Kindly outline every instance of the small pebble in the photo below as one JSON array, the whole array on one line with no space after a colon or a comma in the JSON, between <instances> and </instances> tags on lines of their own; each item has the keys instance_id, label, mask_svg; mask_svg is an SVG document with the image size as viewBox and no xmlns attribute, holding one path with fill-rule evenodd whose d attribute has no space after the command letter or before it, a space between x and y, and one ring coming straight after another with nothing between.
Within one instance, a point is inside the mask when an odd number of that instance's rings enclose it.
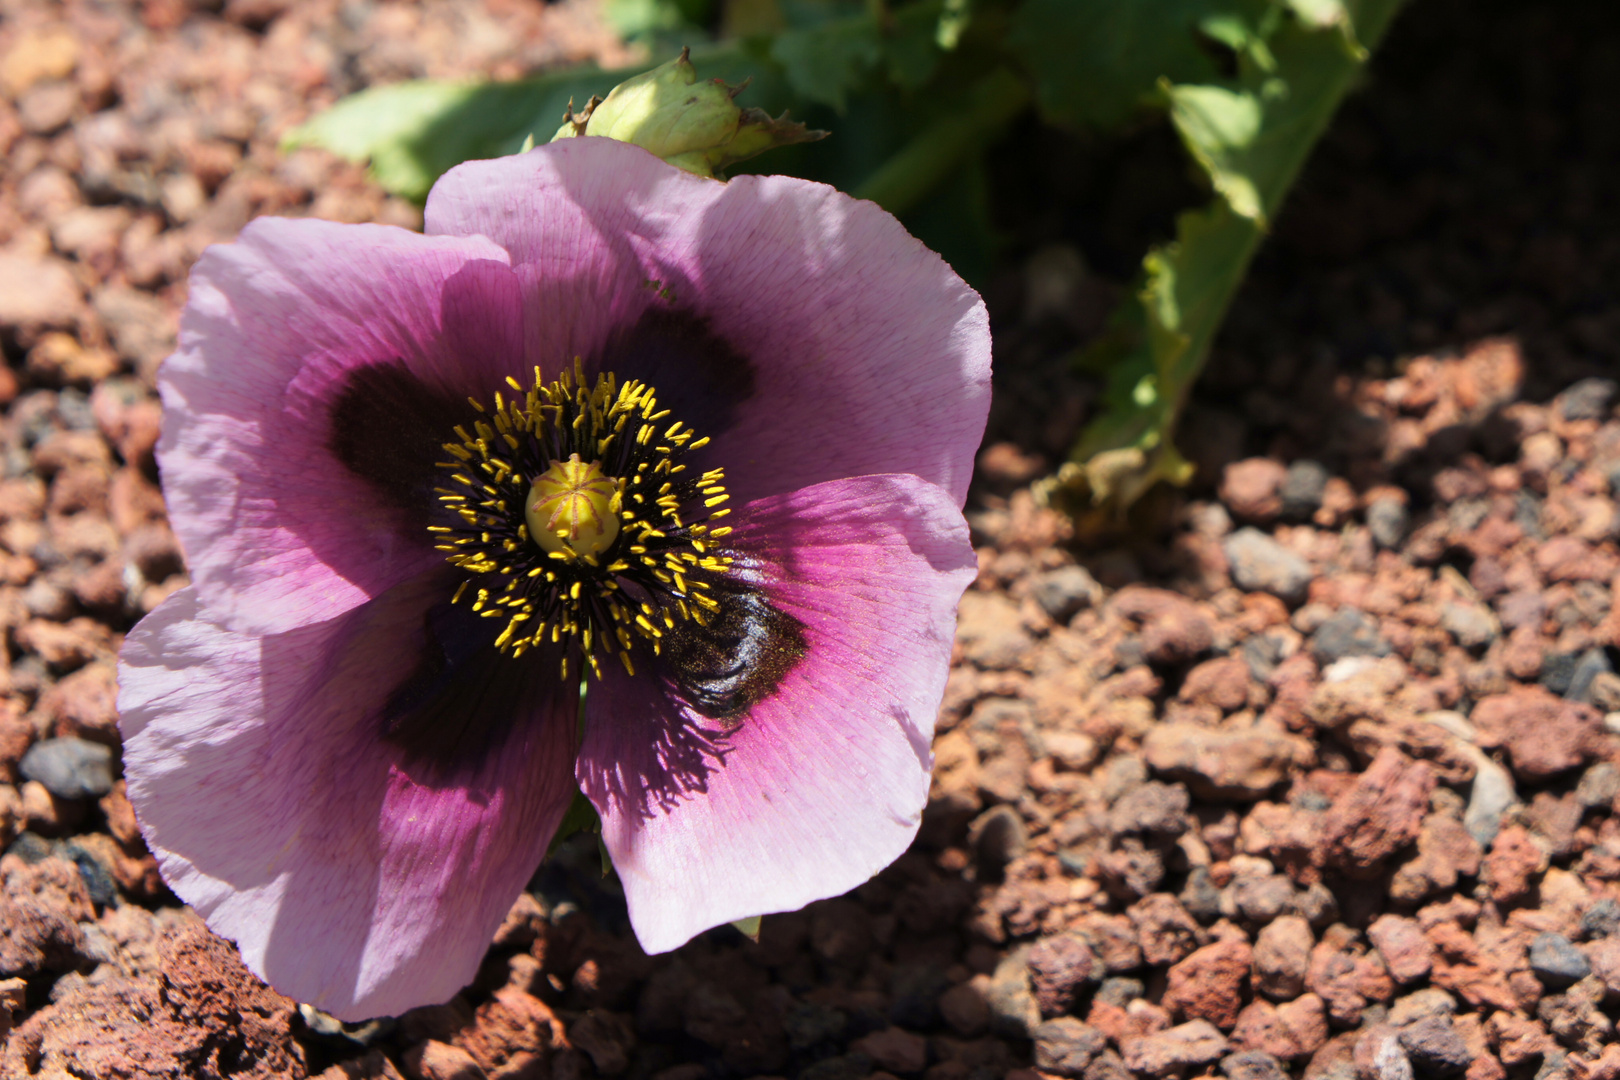
<instances>
[{"instance_id":1,"label":"small pebble","mask_svg":"<svg viewBox=\"0 0 1620 1080\"><path fill-rule=\"evenodd\" d=\"M1384 657L1392 652L1391 644L1380 635L1377 623L1373 618L1354 608L1344 607L1330 615L1309 638L1309 646L1312 653L1324 666L1346 657L1355 656Z\"/></svg>"},{"instance_id":2,"label":"small pebble","mask_svg":"<svg viewBox=\"0 0 1620 1080\"><path fill-rule=\"evenodd\" d=\"M1031 594L1048 616L1059 622L1065 622L1077 612L1096 603L1101 598L1102 588L1085 568L1071 565L1062 567L1036 575L1031 582Z\"/></svg>"},{"instance_id":3,"label":"small pebble","mask_svg":"<svg viewBox=\"0 0 1620 1080\"><path fill-rule=\"evenodd\" d=\"M1499 632L1496 621L1488 612L1476 604L1464 602L1449 602L1443 606L1441 614L1441 625L1462 647L1470 649L1482 648L1497 638Z\"/></svg>"},{"instance_id":4,"label":"small pebble","mask_svg":"<svg viewBox=\"0 0 1620 1080\"><path fill-rule=\"evenodd\" d=\"M58 798L77 799L102 796L111 791L114 782L112 750L107 746L75 737L45 739L33 745L22 758L18 768L25 778L36 781Z\"/></svg>"},{"instance_id":5,"label":"small pebble","mask_svg":"<svg viewBox=\"0 0 1620 1080\"><path fill-rule=\"evenodd\" d=\"M1611 936L1620 931L1620 903L1612 898L1605 897L1594 904L1582 915L1581 924L1582 933L1588 940Z\"/></svg>"},{"instance_id":6,"label":"small pebble","mask_svg":"<svg viewBox=\"0 0 1620 1080\"><path fill-rule=\"evenodd\" d=\"M1517 800L1512 777L1502 766L1488 758L1481 758L1478 763L1464 820L1464 827L1471 837L1483 847L1488 847L1500 830L1502 819L1506 812Z\"/></svg>"},{"instance_id":7,"label":"small pebble","mask_svg":"<svg viewBox=\"0 0 1620 1080\"><path fill-rule=\"evenodd\" d=\"M1562 695L1568 700L1584 703L1591 703L1591 693L1594 681L1598 675L1614 671L1605 651L1600 648L1592 648L1581 654L1571 673L1569 684Z\"/></svg>"},{"instance_id":8,"label":"small pebble","mask_svg":"<svg viewBox=\"0 0 1620 1080\"><path fill-rule=\"evenodd\" d=\"M1297 520L1308 518L1322 505L1324 491L1330 476L1329 471L1321 463L1308 459L1301 459L1291 464L1279 490L1283 517Z\"/></svg>"},{"instance_id":9,"label":"small pebble","mask_svg":"<svg viewBox=\"0 0 1620 1080\"><path fill-rule=\"evenodd\" d=\"M1594 809L1610 805L1620 792L1620 769L1610 762L1604 761L1593 765L1584 772L1576 788L1576 799L1583 807Z\"/></svg>"},{"instance_id":10,"label":"small pebble","mask_svg":"<svg viewBox=\"0 0 1620 1080\"><path fill-rule=\"evenodd\" d=\"M1223 547L1229 561L1233 581L1243 590L1268 592L1288 603L1297 603L1303 600L1313 575L1309 564L1268 535L1252 527L1246 527L1233 533L1224 540Z\"/></svg>"},{"instance_id":11,"label":"small pebble","mask_svg":"<svg viewBox=\"0 0 1620 1080\"><path fill-rule=\"evenodd\" d=\"M1220 1071L1231 1080L1288 1080L1288 1073L1274 1055L1261 1050L1253 1050L1227 1056L1219 1064Z\"/></svg>"},{"instance_id":12,"label":"small pebble","mask_svg":"<svg viewBox=\"0 0 1620 1080\"><path fill-rule=\"evenodd\" d=\"M1581 654L1570 652L1555 652L1544 655L1539 682L1553 694L1564 695L1570 689Z\"/></svg>"},{"instance_id":13,"label":"small pebble","mask_svg":"<svg viewBox=\"0 0 1620 1080\"><path fill-rule=\"evenodd\" d=\"M1585 956L1563 935L1544 931L1532 940L1529 950L1529 961L1532 972L1544 986L1554 990L1564 989L1590 974L1590 965Z\"/></svg>"},{"instance_id":14,"label":"small pebble","mask_svg":"<svg viewBox=\"0 0 1620 1080\"><path fill-rule=\"evenodd\" d=\"M100 908L116 904L118 897L118 888L110 868L88 850L72 842L63 845L62 853L76 864L91 900Z\"/></svg>"},{"instance_id":15,"label":"small pebble","mask_svg":"<svg viewBox=\"0 0 1620 1080\"><path fill-rule=\"evenodd\" d=\"M1063 1077L1081 1077L1094 1058L1107 1047L1107 1038L1103 1032L1071 1016L1063 1016L1041 1023L1033 1032L1036 1068Z\"/></svg>"},{"instance_id":16,"label":"small pebble","mask_svg":"<svg viewBox=\"0 0 1620 1080\"><path fill-rule=\"evenodd\" d=\"M1406 535L1409 518L1404 502L1392 497L1381 497L1368 505L1366 513L1367 524L1374 540L1381 546L1388 549L1396 549Z\"/></svg>"},{"instance_id":17,"label":"small pebble","mask_svg":"<svg viewBox=\"0 0 1620 1080\"><path fill-rule=\"evenodd\" d=\"M1559 395L1558 406L1563 419L1571 421L1584 420L1603 420L1608 414L1610 406L1620 389L1620 384L1613 379L1590 377L1576 382Z\"/></svg>"},{"instance_id":18,"label":"small pebble","mask_svg":"<svg viewBox=\"0 0 1620 1080\"><path fill-rule=\"evenodd\" d=\"M1450 1016L1436 1015L1418 1021L1403 1029L1398 1039L1412 1066L1420 1075L1437 1078L1457 1076L1466 1070L1473 1058Z\"/></svg>"},{"instance_id":19,"label":"small pebble","mask_svg":"<svg viewBox=\"0 0 1620 1080\"><path fill-rule=\"evenodd\" d=\"M1011 807L1000 805L985 812L971 826L970 837L981 867L997 873L1009 863L1023 854L1027 846L1027 832L1021 816Z\"/></svg>"}]
</instances>

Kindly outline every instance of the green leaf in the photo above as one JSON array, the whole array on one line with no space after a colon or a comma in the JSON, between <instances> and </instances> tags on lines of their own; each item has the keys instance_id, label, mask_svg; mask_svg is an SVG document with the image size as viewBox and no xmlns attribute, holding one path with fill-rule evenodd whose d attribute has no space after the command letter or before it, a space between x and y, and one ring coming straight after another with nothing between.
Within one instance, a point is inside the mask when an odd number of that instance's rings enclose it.
<instances>
[{"instance_id":1,"label":"green leaf","mask_svg":"<svg viewBox=\"0 0 1620 1080\"><path fill-rule=\"evenodd\" d=\"M1232 90L1219 86L1167 86L1165 90L1171 102L1172 119L1189 149L1233 210L1244 217L1263 221L1261 198L1252 175L1251 153L1261 129L1263 108L1259 95L1245 90Z\"/></svg>"},{"instance_id":2,"label":"green leaf","mask_svg":"<svg viewBox=\"0 0 1620 1080\"><path fill-rule=\"evenodd\" d=\"M1192 470L1170 442L1170 434L1232 298L1300 168L1358 74L1367 54L1355 38L1377 41L1402 0L1360 0L1344 20L1275 19L1264 43L1270 64L1258 64L1248 49L1240 79L1230 84L1161 84L1174 126L1219 195L1211 206L1179 216L1175 241L1148 252L1136 305L1119 318L1100 350L1111 362L1104 412L1086 428L1056 480L1043 489L1047 497L1089 508L1079 515L1080 525L1104 528L1136 499L1157 481L1184 482Z\"/></svg>"},{"instance_id":3,"label":"green leaf","mask_svg":"<svg viewBox=\"0 0 1620 1080\"><path fill-rule=\"evenodd\" d=\"M421 203L440 174L463 161L515 153L529 135L546 142L556 130L571 102L581 106L593 95L604 96L620 83L653 67L649 64L610 71L582 68L519 81L474 83L421 80L366 90L343 100L290 133L283 146L318 145L352 161L369 162L373 177L388 191ZM743 45L694 50L693 57L706 74L735 84L758 74L742 101L777 109L781 107L780 81L770 64L749 53Z\"/></svg>"},{"instance_id":4,"label":"green leaf","mask_svg":"<svg viewBox=\"0 0 1620 1080\"><path fill-rule=\"evenodd\" d=\"M1038 102L1049 121L1071 125L1118 125L1144 104L1154 103L1161 78L1177 82L1211 81L1219 73L1194 36L1201 19L1237 6L1212 0L1026 0L1014 17L1007 44L1036 78Z\"/></svg>"},{"instance_id":5,"label":"green leaf","mask_svg":"<svg viewBox=\"0 0 1620 1080\"><path fill-rule=\"evenodd\" d=\"M883 43L876 21L868 18L836 21L819 27L787 31L777 37L770 50L771 57L782 66L789 84L795 93L812 101L830 106L841 113L845 111L848 95L858 88L883 55Z\"/></svg>"},{"instance_id":6,"label":"green leaf","mask_svg":"<svg viewBox=\"0 0 1620 1080\"><path fill-rule=\"evenodd\" d=\"M548 846L547 857L551 856L562 842L577 833L584 832L601 834L601 821L594 807L582 792L576 791L574 798L565 812Z\"/></svg>"}]
</instances>

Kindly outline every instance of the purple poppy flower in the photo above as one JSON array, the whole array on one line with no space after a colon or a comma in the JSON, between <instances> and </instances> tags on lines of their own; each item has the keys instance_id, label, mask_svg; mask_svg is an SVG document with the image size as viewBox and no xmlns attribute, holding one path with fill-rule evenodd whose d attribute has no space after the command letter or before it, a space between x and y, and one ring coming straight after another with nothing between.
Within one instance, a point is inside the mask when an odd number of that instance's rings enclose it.
<instances>
[{"instance_id":1,"label":"purple poppy flower","mask_svg":"<svg viewBox=\"0 0 1620 1080\"><path fill-rule=\"evenodd\" d=\"M976 569L960 510L987 410L990 347L985 309L976 294L882 210L821 185L783 177L696 178L631 145L588 137L451 170L429 196L425 236L385 227L265 218L197 262L177 350L160 375L166 414L159 456L172 520L193 579L131 632L120 660L120 705L129 791L167 882L279 990L350 1020L444 1000L471 979L493 933L535 869L576 790L594 804L641 943L656 953L726 921L799 907L858 885L899 855L914 836L929 785L930 737L947 670L957 601Z\"/></svg>"}]
</instances>

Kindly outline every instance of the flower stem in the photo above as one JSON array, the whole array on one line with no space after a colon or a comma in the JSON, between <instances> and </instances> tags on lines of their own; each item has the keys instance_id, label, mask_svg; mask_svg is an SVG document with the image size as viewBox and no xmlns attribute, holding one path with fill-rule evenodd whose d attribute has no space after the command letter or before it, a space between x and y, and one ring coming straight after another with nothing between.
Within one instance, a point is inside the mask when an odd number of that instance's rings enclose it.
<instances>
[{"instance_id":1,"label":"flower stem","mask_svg":"<svg viewBox=\"0 0 1620 1080\"><path fill-rule=\"evenodd\" d=\"M854 191L855 197L870 199L896 215L903 215L932 192L944 179L957 172L962 162L980 149L1026 107L1031 97L1029 86L1009 69L997 68L971 87L966 108L937 119L885 162Z\"/></svg>"}]
</instances>

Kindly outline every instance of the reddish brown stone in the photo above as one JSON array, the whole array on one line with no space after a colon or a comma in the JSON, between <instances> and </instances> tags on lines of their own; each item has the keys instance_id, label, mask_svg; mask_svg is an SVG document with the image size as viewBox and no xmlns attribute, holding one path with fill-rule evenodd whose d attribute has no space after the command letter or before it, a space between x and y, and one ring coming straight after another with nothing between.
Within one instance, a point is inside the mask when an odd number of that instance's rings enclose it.
<instances>
[{"instance_id":1,"label":"reddish brown stone","mask_svg":"<svg viewBox=\"0 0 1620 1080\"><path fill-rule=\"evenodd\" d=\"M1385 860L1405 847L1417 836L1436 780L1428 763L1412 761L1391 747L1383 750L1344 797L1336 801L1325 817L1317 860L1320 865L1340 868L1356 876L1375 873Z\"/></svg>"},{"instance_id":2,"label":"reddish brown stone","mask_svg":"<svg viewBox=\"0 0 1620 1080\"><path fill-rule=\"evenodd\" d=\"M1231 1042L1235 1049L1264 1051L1286 1061L1302 1059L1316 1053L1327 1040L1328 1024L1324 1001L1314 993L1307 993L1292 1001L1279 1006L1266 1001L1256 1001L1243 1009L1231 1034Z\"/></svg>"},{"instance_id":3,"label":"reddish brown stone","mask_svg":"<svg viewBox=\"0 0 1620 1080\"><path fill-rule=\"evenodd\" d=\"M1498 1011L1491 1014L1487 1024L1501 1064L1512 1067L1530 1063L1556 1048L1556 1044L1539 1020L1527 1018L1507 1011Z\"/></svg>"},{"instance_id":4,"label":"reddish brown stone","mask_svg":"<svg viewBox=\"0 0 1620 1080\"><path fill-rule=\"evenodd\" d=\"M1307 987L1324 1001L1331 1019L1342 1026L1359 1024L1362 1011L1369 1002L1386 1001L1393 995L1393 984L1377 955L1368 956L1354 931L1342 925L1330 926L1313 950L1306 978Z\"/></svg>"},{"instance_id":5,"label":"reddish brown stone","mask_svg":"<svg viewBox=\"0 0 1620 1080\"><path fill-rule=\"evenodd\" d=\"M1197 950L1169 969L1167 987L1162 1000L1165 1007L1187 1019L1204 1019L1222 1028L1232 1028L1242 1007L1243 990L1253 958L1251 946L1240 936L1235 935Z\"/></svg>"},{"instance_id":6,"label":"reddish brown stone","mask_svg":"<svg viewBox=\"0 0 1620 1080\"><path fill-rule=\"evenodd\" d=\"M1453 888L1459 875L1475 876L1478 872L1482 856L1481 847L1457 819L1446 814L1432 813L1425 818L1417 840L1417 855L1400 867L1390 884L1391 897L1406 903L1416 903L1436 891Z\"/></svg>"},{"instance_id":7,"label":"reddish brown stone","mask_svg":"<svg viewBox=\"0 0 1620 1080\"><path fill-rule=\"evenodd\" d=\"M1383 959L1392 978L1401 983L1411 982L1425 977L1432 967L1434 947L1415 920L1392 914L1385 914L1377 919L1367 930L1368 937Z\"/></svg>"},{"instance_id":8,"label":"reddish brown stone","mask_svg":"<svg viewBox=\"0 0 1620 1080\"><path fill-rule=\"evenodd\" d=\"M1030 973L1031 988L1043 1017L1052 1017L1068 1012L1081 988L1099 976L1103 969L1084 938L1077 934L1068 933L1042 939L1031 950L1027 961Z\"/></svg>"},{"instance_id":9,"label":"reddish brown stone","mask_svg":"<svg viewBox=\"0 0 1620 1080\"><path fill-rule=\"evenodd\" d=\"M1298 996L1303 989L1315 940L1307 920L1299 916L1285 915L1274 919L1261 929L1256 938L1253 955L1254 970L1253 981L1255 990L1277 1000L1290 1000Z\"/></svg>"},{"instance_id":10,"label":"reddish brown stone","mask_svg":"<svg viewBox=\"0 0 1620 1080\"><path fill-rule=\"evenodd\" d=\"M292 1037L295 1005L261 983L243 966L234 947L194 923L183 923L162 945L158 972L138 978L114 977L72 985L18 1029L0 1056L0 1075L94 1076L102 1080L224 1080L300 1080L306 1075L302 1052Z\"/></svg>"},{"instance_id":11,"label":"reddish brown stone","mask_svg":"<svg viewBox=\"0 0 1620 1080\"><path fill-rule=\"evenodd\" d=\"M1520 1006L1519 998L1508 980L1508 974L1481 950L1474 938L1454 922L1440 922L1426 927L1426 933L1437 950L1430 977L1432 983L1459 995L1473 1005L1512 1010Z\"/></svg>"},{"instance_id":12,"label":"reddish brown stone","mask_svg":"<svg viewBox=\"0 0 1620 1080\"><path fill-rule=\"evenodd\" d=\"M1490 888L1492 899L1502 905L1520 900L1529 894L1534 878L1547 868L1547 855L1523 827L1515 825L1501 830L1493 841L1491 849L1484 860L1483 876Z\"/></svg>"},{"instance_id":13,"label":"reddish brown stone","mask_svg":"<svg viewBox=\"0 0 1620 1080\"><path fill-rule=\"evenodd\" d=\"M1110 605L1117 614L1140 624L1140 640L1145 657L1154 663L1183 663L1210 649L1214 642L1214 626L1196 604L1179 594L1165 590L1133 585L1120 590Z\"/></svg>"},{"instance_id":14,"label":"reddish brown stone","mask_svg":"<svg viewBox=\"0 0 1620 1080\"><path fill-rule=\"evenodd\" d=\"M1198 665L1188 672L1179 694L1182 700L1195 704L1209 704L1228 713L1249 705L1254 684L1247 663L1239 656L1233 655L1216 658Z\"/></svg>"},{"instance_id":15,"label":"reddish brown stone","mask_svg":"<svg viewBox=\"0 0 1620 1080\"><path fill-rule=\"evenodd\" d=\"M1198 924L1175 897L1165 893L1156 893L1145 897L1131 906L1127 913L1135 927L1143 959L1151 965L1166 965L1176 963L1197 948Z\"/></svg>"},{"instance_id":16,"label":"reddish brown stone","mask_svg":"<svg viewBox=\"0 0 1620 1080\"><path fill-rule=\"evenodd\" d=\"M1171 1075L1188 1068L1210 1064L1225 1054L1229 1043L1215 1027L1200 1018L1159 1033L1125 1040L1121 1046L1121 1053L1127 1067L1134 1072L1154 1077Z\"/></svg>"},{"instance_id":17,"label":"reddish brown stone","mask_svg":"<svg viewBox=\"0 0 1620 1080\"><path fill-rule=\"evenodd\" d=\"M1506 747L1515 771L1534 780L1549 777L1584 764L1600 746L1603 733L1602 718L1592 707L1558 698L1541 686L1516 686L1504 693L1485 697L1477 703L1469 718L1478 731L1479 744L1485 748Z\"/></svg>"},{"instance_id":18,"label":"reddish brown stone","mask_svg":"<svg viewBox=\"0 0 1620 1080\"><path fill-rule=\"evenodd\" d=\"M1222 472L1218 493L1221 500L1235 517L1258 523L1265 523L1275 520L1282 508L1280 489L1287 476L1287 467L1272 458L1250 458L1230 464Z\"/></svg>"}]
</instances>

